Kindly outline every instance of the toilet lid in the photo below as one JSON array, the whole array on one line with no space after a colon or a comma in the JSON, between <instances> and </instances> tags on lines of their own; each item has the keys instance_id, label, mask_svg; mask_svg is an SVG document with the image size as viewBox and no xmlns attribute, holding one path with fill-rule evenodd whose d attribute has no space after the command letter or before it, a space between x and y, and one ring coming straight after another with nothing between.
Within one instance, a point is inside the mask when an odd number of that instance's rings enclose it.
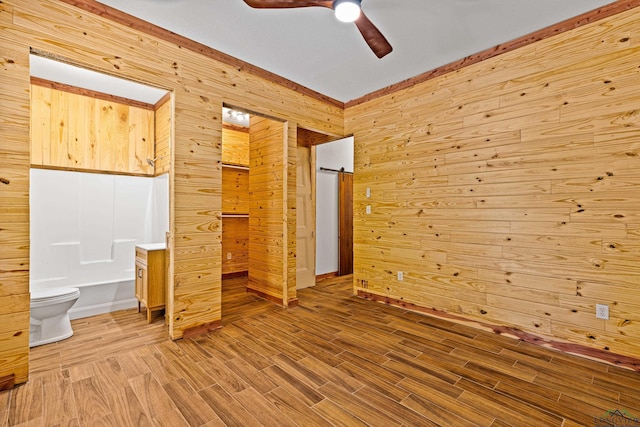
<instances>
[{"instance_id":1,"label":"toilet lid","mask_svg":"<svg viewBox=\"0 0 640 427\"><path fill-rule=\"evenodd\" d=\"M67 288L57 288L41 289L33 290L31 293L31 300L34 301L46 299L50 299L56 297L61 297L79 293L79 288L74 288L69 287Z\"/></svg>"}]
</instances>

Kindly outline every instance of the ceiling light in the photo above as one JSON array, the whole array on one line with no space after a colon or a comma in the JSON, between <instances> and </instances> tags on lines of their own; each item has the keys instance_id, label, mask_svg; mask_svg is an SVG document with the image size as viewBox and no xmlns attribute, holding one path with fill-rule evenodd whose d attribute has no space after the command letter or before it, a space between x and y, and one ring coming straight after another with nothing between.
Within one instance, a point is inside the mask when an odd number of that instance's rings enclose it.
<instances>
[{"instance_id":1,"label":"ceiling light","mask_svg":"<svg viewBox=\"0 0 640 427\"><path fill-rule=\"evenodd\" d=\"M360 8L361 0L335 0L333 4L335 15L337 19L343 22L354 22L360 15Z\"/></svg>"}]
</instances>

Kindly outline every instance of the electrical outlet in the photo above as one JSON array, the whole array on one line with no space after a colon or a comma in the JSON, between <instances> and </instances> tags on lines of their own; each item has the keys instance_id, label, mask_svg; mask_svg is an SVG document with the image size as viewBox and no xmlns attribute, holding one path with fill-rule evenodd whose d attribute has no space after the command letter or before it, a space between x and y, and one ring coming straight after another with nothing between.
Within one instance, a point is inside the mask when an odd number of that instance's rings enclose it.
<instances>
[{"instance_id":1,"label":"electrical outlet","mask_svg":"<svg viewBox=\"0 0 640 427\"><path fill-rule=\"evenodd\" d=\"M366 207L366 214L371 214L371 207L372 206L368 205Z\"/></svg>"},{"instance_id":2,"label":"electrical outlet","mask_svg":"<svg viewBox=\"0 0 640 427\"><path fill-rule=\"evenodd\" d=\"M399 281L403 281L403 273L402 271L398 271L397 276L397 277Z\"/></svg>"},{"instance_id":3,"label":"electrical outlet","mask_svg":"<svg viewBox=\"0 0 640 427\"><path fill-rule=\"evenodd\" d=\"M231 260L232 258L232 253L227 253L227 260Z\"/></svg>"},{"instance_id":4,"label":"electrical outlet","mask_svg":"<svg viewBox=\"0 0 640 427\"><path fill-rule=\"evenodd\" d=\"M596 304L596 318L598 319L609 320L609 306L605 304Z\"/></svg>"},{"instance_id":5,"label":"electrical outlet","mask_svg":"<svg viewBox=\"0 0 640 427\"><path fill-rule=\"evenodd\" d=\"M362 279L361 282L361 286L364 288L368 288L368 280Z\"/></svg>"},{"instance_id":6,"label":"electrical outlet","mask_svg":"<svg viewBox=\"0 0 640 427\"><path fill-rule=\"evenodd\" d=\"M368 186L366 189L366 198L370 198L371 196L371 190Z\"/></svg>"}]
</instances>

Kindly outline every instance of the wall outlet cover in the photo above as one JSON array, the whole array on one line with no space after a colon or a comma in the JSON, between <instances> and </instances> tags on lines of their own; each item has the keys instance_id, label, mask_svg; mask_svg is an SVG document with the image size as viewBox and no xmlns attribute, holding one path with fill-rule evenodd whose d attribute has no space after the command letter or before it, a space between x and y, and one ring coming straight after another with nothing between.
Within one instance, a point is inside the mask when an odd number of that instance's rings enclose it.
<instances>
[{"instance_id":1,"label":"wall outlet cover","mask_svg":"<svg viewBox=\"0 0 640 427\"><path fill-rule=\"evenodd\" d=\"M605 304L596 304L596 318L598 319L609 320L609 306Z\"/></svg>"}]
</instances>

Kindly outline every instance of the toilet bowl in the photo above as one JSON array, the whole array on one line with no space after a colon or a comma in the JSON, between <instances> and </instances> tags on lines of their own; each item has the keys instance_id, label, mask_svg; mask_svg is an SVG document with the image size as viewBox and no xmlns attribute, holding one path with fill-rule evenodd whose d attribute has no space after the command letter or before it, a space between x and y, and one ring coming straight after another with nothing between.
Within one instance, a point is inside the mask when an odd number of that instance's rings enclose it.
<instances>
[{"instance_id":1,"label":"toilet bowl","mask_svg":"<svg viewBox=\"0 0 640 427\"><path fill-rule=\"evenodd\" d=\"M79 288L53 288L49 289L32 290L31 295L30 330L30 337L29 339L30 347L41 345L58 341L71 337L73 333L68 313L68 311L76 302L80 294Z\"/></svg>"}]
</instances>

